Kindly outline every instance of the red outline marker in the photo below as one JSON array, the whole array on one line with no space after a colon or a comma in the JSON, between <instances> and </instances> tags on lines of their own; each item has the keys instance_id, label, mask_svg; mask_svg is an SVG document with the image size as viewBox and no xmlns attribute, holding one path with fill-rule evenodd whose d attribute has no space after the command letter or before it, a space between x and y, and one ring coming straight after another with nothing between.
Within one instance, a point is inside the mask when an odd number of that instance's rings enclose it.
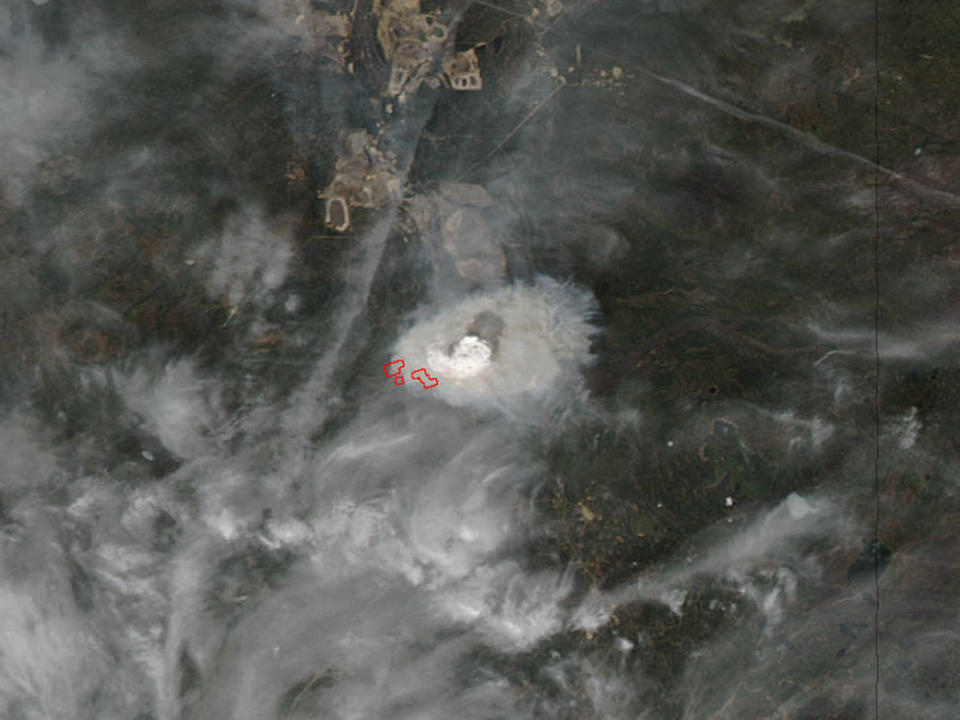
<instances>
[{"instance_id":1,"label":"red outline marker","mask_svg":"<svg viewBox=\"0 0 960 720\"><path fill-rule=\"evenodd\" d=\"M423 367L419 369L415 370L410 374L412 378L420 382L424 389L429 389L437 386L439 382L437 378L431 377ZM431 384L426 383L428 379Z\"/></svg>"},{"instance_id":2,"label":"red outline marker","mask_svg":"<svg viewBox=\"0 0 960 720\"><path fill-rule=\"evenodd\" d=\"M386 363L384 366L384 371L386 376L392 378L397 386L404 385L405 381L402 376L402 372L405 365L404 361L401 359ZM395 370L391 372L388 368L399 363L399 367Z\"/></svg>"}]
</instances>

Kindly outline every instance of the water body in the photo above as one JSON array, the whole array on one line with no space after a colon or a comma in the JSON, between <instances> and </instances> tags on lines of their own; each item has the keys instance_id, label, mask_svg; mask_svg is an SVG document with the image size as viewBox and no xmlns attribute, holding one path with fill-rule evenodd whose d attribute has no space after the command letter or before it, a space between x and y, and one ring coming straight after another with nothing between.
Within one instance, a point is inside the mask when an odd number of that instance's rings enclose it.
<instances>
[{"instance_id":1,"label":"water body","mask_svg":"<svg viewBox=\"0 0 960 720\"><path fill-rule=\"evenodd\" d=\"M931 3L881 7L879 111L873 5L816 2L519 1L421 5L449 24L459 50L476 49L484 89L472 92L424 84L403 103L382 98L389 68L376 43L376 5L262 0L8 1L0 13L0 717L13 719L236 720L275 718L956 718L958 704L957 421L957 170L956 13ZM335 183L351 144L345 132L370 138L357 163L394 182L367 206L352 206L349 229L330 228L319 192ZM355 11L342 66L309 14ZM402 385L385 375L384 364L403 359Z\"/></svg>"}]
</instances>

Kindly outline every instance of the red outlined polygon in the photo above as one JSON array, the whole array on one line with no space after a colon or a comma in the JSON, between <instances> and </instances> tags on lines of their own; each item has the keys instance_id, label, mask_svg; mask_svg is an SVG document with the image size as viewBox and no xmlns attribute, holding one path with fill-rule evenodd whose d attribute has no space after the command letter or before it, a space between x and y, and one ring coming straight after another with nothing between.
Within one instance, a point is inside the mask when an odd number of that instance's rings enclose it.
<instances>
[{"instance_id":1,"label":"red outlined polygon","mask_svg":"<svg viewBox=\"0 0 960 720\"><path fill-rule=\"evenodd\" d=\"M429 375L425 368L422 368L415 370L411 373L411 377L420 382L424 389L430 389L437 386L439 382L438 379Z\"/></svg>"},{"instance_id":2,"label":"red outlined polygon","mask_svg":"<svg viewBox=\"0 0 960 720\"><path fill-rule=\"evenodd\" d=\"M397 386L404 385L405 381L402 375L402 371L405 365L404 361L401 359L386 363L384 366L384 372L387 377L392 377ZM399 365L395 369L391 367L396 365Z\"/></svg>"},{"instance_id":3,"label":"red outlined polygon","mask_svg":"<svg viewBox=\"0 0 960 720\"><path fill-rule=\"evenodd\" d=\"M406 384L402 374L405 363L401 358L387 363L383 366L386 377L393 379L397 386ZM432 377L425 368L420 368L411 372L411 377L419 382L424 389L431 389L435 387L439 384L438 378Z\"/></svg>"}]
</instances>

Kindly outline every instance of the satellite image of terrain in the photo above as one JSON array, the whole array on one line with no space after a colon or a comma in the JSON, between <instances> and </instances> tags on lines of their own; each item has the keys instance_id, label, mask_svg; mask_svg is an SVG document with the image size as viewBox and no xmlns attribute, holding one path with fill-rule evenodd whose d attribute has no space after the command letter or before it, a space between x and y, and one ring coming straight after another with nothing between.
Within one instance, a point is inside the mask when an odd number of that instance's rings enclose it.
<instances>
[{"instance_id":1,"label":"satellite image of terrain","mask_svg":"<svg viewBox=\"0 0 960 720\"><path fill-rule=\"evenodd\" d=\"M0 720L956 720L960 712L960 2L889 0L1 0L0 5Z\"/></svg>"}]
</instances>

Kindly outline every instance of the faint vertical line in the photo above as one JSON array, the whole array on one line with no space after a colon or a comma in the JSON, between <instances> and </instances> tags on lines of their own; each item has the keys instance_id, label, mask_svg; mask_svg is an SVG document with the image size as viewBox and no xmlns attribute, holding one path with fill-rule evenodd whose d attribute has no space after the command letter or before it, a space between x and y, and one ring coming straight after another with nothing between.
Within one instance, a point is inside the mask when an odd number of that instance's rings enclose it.
<instances>
[{"instance_id":1,"label":"faint vertical line","mask_svg":"<svg viewBox=\"0 0 960 720\"><path fill-rule=\"evenodd\" d=\"M875 533L873 545L874 557L874 588L875 592L874 629L875 653L874 702L876 720L880 717L879 702L881 670L880 665L880 507L880 451L881 429L880 390L880 321L881 317L880 270L880 233L881 225L880 192L881 160L880 135L880 114L881 92L880 67L880 0L874 0L874 57L875 79L874 128L875 156L874 195L874 233L875 331L874 335L875 367L874 387L875 401L875 453L874 457Z\"/></svg>"}]
</instances>

